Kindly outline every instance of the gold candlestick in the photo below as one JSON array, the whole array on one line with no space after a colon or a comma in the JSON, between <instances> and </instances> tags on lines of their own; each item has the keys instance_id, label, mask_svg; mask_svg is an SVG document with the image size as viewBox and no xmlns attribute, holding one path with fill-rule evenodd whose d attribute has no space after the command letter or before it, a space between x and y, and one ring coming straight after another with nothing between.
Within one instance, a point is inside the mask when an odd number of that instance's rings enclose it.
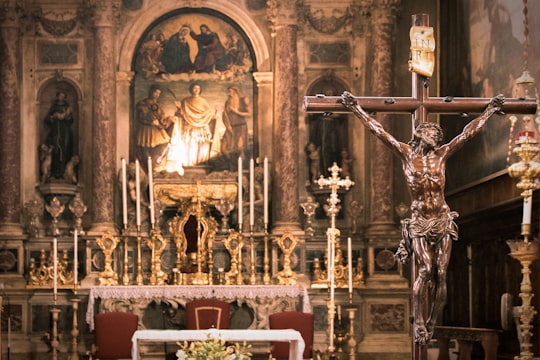
<instances>
[{"instance_id":1,"label":"gold candlestick","mask_svg":"<svg viewBox=\"0 0 540 360\"><path fill-rule=\"evenodd\" d=\"M355 307L349 306L347 309L349 321L349 332L348 336L349 336L348 344L349 356L349 360L355 360L356 354L356 348L357 342L355 338L354 323L355 318L357 310Z\"/></svg>"},{"instance_id":2,"label":"gold candlestick","mask_svg":"<svg viewBox=\"0 0 540 360\"><path fill-rule=\"evenodd\" d=\"M127 234L127 224L124 224L123 231L124 242L123 255L123 265L122 284L125 285L129 285L130 281L129 274L129 269L128 248L128 242L129 238Z\"/></svg>"},{"instance_id":3,"label":"gold candlestick","mask_svg":"<svg viewBox=\"0 0 540 360\"><path fill-rule=\"evenodd\" d=\"M79 360L78 349L78 336L79 332L78 325L78 305L80 302L80 300L77 296L71 299L73 311L73 322L71 334L72 336L72 343L71 352L69 356L69 360Z\"/></svg>"},{"instance_id":4,"label":"gold candlestick","mask_svg":"<svg viewBox=\"0 0 540 360\"><path fill-rule=\"evenodd\" d=\"M253 233L254 229L254 225L250 225L250 280L249 278L250 285L255 285L256 283L256 277L255 258L256 255L255 250L255 243Z\"/></svg>"},{"instance_id":5,"label":"gold candlestick","mask_svg":"<svg viewBox=\"0 0 540 360\"><path fill-rule=\"evenodd\" d=\"M137 267L136 284L139 285L143 285L142 261L141 240L141 228L139 224L137 227Z\"/></svg>"},{"instance_id":6,"label":"gold candlestick","mask_svg":"<svg viewBox=\"0 0 540 360\"><path fill-rule=\"evenodd\" d=\"M58 356L59 339L58 334L58 321L59 317L60 309L59 309L55 307L51 309L51 311L53 324L52 325L52 333L50 341L51 346L52 350L52 358L53 360L57 360Z\"/></svg>"},{"instance_id":7,"label":"gold candlestick","mask_svg":"<svg viewBox=\"0 0 540 360\"><path fill-rule=\"evenodd\" d=\"M264 223L264 258L263 279L263 283L264 285L268 285L271 283L271 279L269 269L269 263L268 242L269 239L268 234L268 223Z\"/></svg>"}]
</instances>

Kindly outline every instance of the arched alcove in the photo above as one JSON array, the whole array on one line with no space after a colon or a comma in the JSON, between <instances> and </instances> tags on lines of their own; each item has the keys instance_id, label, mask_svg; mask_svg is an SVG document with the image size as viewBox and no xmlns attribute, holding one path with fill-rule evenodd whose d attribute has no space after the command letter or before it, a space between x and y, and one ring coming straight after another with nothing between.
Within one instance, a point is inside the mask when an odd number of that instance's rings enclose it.
<instances>
[{"instance_id":1,"label":"arched alcove","mask_svg":"<svg viewBox=\"0 0 540 360\"><path fill-rule=\"evenodd\" d=\"M321 114L307 114L308 132L308 143L306 147L307 162L310 166L310 171L308 175L312 180L322 175L326 177L330 176L329 169L335 161L342 168L345 162L349 158L344 158L343 150L349 152L349 133L347 116L343 114L329 114L325 113ZM339 79L333 76L325 76L313 82L308 91L308 95L313 95L322 94L326 96L338 96L347 89L346 85ZM314 161L318 163L318 166L314 165Z\"/></svg>"},{"instance_id":2,"label":"arched alcove","mask_svg":"<svg viewBox=\"0 0 540 360\"><path fill-rule=\"evenodd\" d=\"M37 120L38 147L39 157L39 167L38 171L40 183L59 182L74 184L73 178L66 179L72 174L66 174L66 166L74 156L79 156L79 125L80 121L79 100L79 92L74 84L66 79L56 80L51 79L43 84L38 92L39 106Z\"/></svg>"}]
</instances>

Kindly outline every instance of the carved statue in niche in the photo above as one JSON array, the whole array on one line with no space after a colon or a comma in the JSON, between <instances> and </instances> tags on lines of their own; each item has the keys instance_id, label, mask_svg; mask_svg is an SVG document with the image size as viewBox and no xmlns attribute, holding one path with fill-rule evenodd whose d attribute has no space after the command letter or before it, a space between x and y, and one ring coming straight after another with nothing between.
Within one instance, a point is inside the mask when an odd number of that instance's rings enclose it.
<instances>
[{"instance_id":1,"label":"carved statue in niche","mask_svg":"<svg viewBox=\"0 0 540 360\"><path fill-rule=\"evenodd\" d=\"M48 129L48 134L44 144L40 148L43 155L39 157L42 161L42 171L41 178L42 182L52 179L58 179L63 180L67 164L72 158L74 151L74 137L72 127L74 120L74 114L71 106L67 99L67 93L61 90L56 93L56 98L45 117L44 121ZM50 151L50 159L48 153Z\"/></svg>"},{"instance_id":2,"label":"carved statue in niche","mask_svg":"<svg viewBox=\"0 0 540 360\"><path fill-rule=\"evenodd\" d=\"M330 175L329 168L335 163L342 164L342 155L341 151L348 148L348 140L347 117L340 114L328 114L311 114L308 119L309 125L309 142L319 149L321 174L326 177ZM318 82L310 89L309 93L314 94L323 94L326 96L335 96L340 94L344 89L340 84L339 80L335 78L332 74L325 74L323 79ZM310 176L314 175L310 171Z\"/></svg>"}]
</instances>

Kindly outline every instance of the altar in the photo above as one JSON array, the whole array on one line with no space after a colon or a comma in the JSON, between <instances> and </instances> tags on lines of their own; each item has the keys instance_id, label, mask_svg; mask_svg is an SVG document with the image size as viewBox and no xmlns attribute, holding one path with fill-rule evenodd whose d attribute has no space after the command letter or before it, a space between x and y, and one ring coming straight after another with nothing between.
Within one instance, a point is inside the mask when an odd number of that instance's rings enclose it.
<instances>
[{"instance_id":1,"label":"altar","mask_svg":"<svg viewBox=\"0 0 540 360\"><path fill-rule=\"evenodd\" d=\"M147 328L142 322L146 309L153 303L163 303L175 310L184 309L186 303L192 300L202 298L214 298L244 306L251 310L253 314L253 318L247 329L269 329L268 315L284 311L295 311L312 312L306 286L302 285L241 285L237 286L227 285L201 285L175 286L171 285L157 286L144 285L146 286L96 286L91 288L89 293L86 320L91 330L94 329L94 316L95 312L126 311L131 312L139 316L139 329Z\"/></svg>"}]
</instances>

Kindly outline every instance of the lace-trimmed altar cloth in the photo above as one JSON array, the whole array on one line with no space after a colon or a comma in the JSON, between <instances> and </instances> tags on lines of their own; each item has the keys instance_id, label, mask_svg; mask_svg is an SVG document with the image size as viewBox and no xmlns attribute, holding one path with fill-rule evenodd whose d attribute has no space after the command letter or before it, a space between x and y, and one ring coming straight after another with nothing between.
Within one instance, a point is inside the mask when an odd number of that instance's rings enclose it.
<instances>
[{"instance_id":1,"label":"lace-trimmed altar cloth","mask_svg":"<svg viewBox=\"0 0 540 360\"><path fill-rule=\"evenodd\" d=\"M278 330L231 330L209 329L207 330L139 330L135 332L132 338L132 359L139 360L139 352L138 350L140 342L167 342L207 340L209 336L212 338L238 342L243 341L251 342L256 341L266 342L271 341L283 341L290 342L289 359L296 360L302 360L305 343L299 331L290 329Z\"/></svg>"},{"instance_id":2,"label":"lace-trimmed altar cloth","mask_svg":"<svg viewBox=\"0 0 540 360\"><path fill-rule=\"evenodd\" d=\"M147 285L143 286L96 286L91 288L89 293L86 320L92 330L94 325L93 320L96 299L131 299L135 298L152 299L184 298L188 300L203 298L215 298L232 301L239 299L269 298L288 297L294 298L302 297L302 312L312 312L306 285L188 285L184 286L162 285L157 286Z\"/></svg>"}]
</instances>

